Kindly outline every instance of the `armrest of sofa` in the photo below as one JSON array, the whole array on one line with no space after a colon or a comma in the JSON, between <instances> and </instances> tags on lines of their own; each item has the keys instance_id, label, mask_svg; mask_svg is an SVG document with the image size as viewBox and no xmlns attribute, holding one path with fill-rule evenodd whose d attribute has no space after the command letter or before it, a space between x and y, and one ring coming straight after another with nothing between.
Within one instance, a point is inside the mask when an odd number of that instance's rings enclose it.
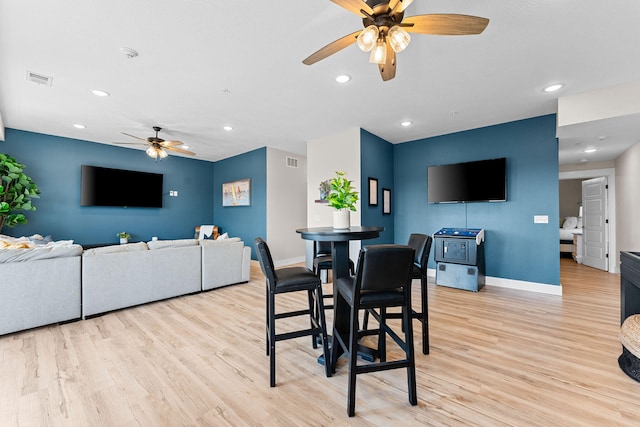
<instances>
[{"instance_id":1,"label":"armrest of sofa","mask_svg":"<svg viewBox=\"0 0 640 427\"><path fill-rule=\"evenodd\" d=\"M242 282L248 282L250 279L250 274L251 252L251 248L247 246L244 246L243 251L242 278Z\"/></svg>"},{"instance_id":2,"label":"armrest of sofa","mask_svg":"<svg viewBox=\"0 0 640 427\"><path fill-rule=\"evenodd\" d=\"M244 243L238 238L232 238L223 240L203 240L199 242L202 248L202 290L207 290L227 285L239 283L248 281L249 271L249 262L245 260L246 254Z\"/></svg>"}]
</instances>

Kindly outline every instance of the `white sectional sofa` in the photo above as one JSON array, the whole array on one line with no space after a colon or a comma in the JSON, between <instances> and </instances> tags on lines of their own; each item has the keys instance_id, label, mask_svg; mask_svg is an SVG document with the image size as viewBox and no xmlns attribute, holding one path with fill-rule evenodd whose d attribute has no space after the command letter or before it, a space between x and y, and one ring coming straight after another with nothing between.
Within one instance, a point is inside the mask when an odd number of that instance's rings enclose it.
<instances>
[{"instance_id":1,"label":"white sectional sofa","mask_svg":"<svg viewBox=\"0 0 640 427\"><path fill-rule=\"evenodd\" d=\"M169 245L163 241L110 246L85 250L82 256L82 286L83 292L82 311L83 317L118 309L196 292L201 291L201 249L195 239L186 241L171 241Z\"/></svg>"},{"instance_id":2,"label":"white sectional sofa","mask_svg":"<svg viewBox=\"0 0 640 427\"><path fill-rule=\"evenodd\" d=\"M0 254L0 335L55 323L78 319L81 314L81 256L83 249L80 245L64 245L14 249L1 249Z\"/></svg>"},{"instance_id":3,"label":"white sectional sofa","mask_svg":"<svg viewBox=\"0 0 640 427\"><path fill-rule=\"evenodd\" d=\"M83 318L118 309L249 281L251 251L238 237L216 241L192 239L144 242L82 250L82 246L66 242L54 242L43 247L0 248L0 335L11 333L40 326ZM29 240L9 238L20 242Z\"/></svg>"},{"instance_id":4,"label":"white sectional sofa","mask_svg":"<svg viewBox=\"0 0 640 427\"><path fill-rule=\"evenodd\" d=\"M82 316L84 317L118 309L215 288L222 286L249 281L250 250L238 237L220 241L198 240L192 239L145 242L122 245L117 245L85 250L82 256Z\"/></svg>"}]
</instances>

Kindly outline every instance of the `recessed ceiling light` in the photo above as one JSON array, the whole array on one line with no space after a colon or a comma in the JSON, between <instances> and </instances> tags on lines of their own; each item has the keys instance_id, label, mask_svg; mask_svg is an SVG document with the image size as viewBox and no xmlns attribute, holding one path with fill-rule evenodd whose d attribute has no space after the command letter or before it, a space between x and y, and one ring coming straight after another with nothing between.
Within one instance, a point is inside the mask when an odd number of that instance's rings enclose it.
<instances>
[{"instance_id":1,"label":"recessed ceiling light","mask_svg":"<svg viewBox=\"0 0 640 427\"><path fill-rule=\"evenodd\" d=\"M109 93L105 91L99 90L92 90L92 93L97 96L104 97L110 96L109 95Z\"/></svg>"},{"instance_id":2,"label":"recessed ceiling light","mask_svg":"<svg viewBox=\"0 0 640 427\"><path fill-rule=\"evenodd\" d=\"M583 151L586 153L592 153L597 151L597 148L596 148L590 147L592 148L588 148Z\"/></svg>"},{"instance_id":3,"label":"recessed ceiling light","mask_svg":"<svg viewBox=\"0 0 640 427\"><path fill-rule=\"evenodd\" d=\"M411 121L404 121L399 124L403 127L408 127L412 125L414 123Z\"/></svg>"},{"instance_id":4,"label":"recessed ceiling light","mask_svg":"<svg viewBox=\"0 0 640 427\"><path fill-rule=\"evenodd\" d=\"M345 75L340 75L335 78L336 82L341 83L345 83L351 80L351 78L349 75L343 74Z\"/></svg>"},{"instance_id":5,"label":"recessed ceiling light","mask_svg":"<svg viewBox=\"0 0 640 427\"><path fill-rule=\"evenodd\" d=\"M553 84L544 88L544 91L547 92L554 92L560 89L565 85L563 84Z\"/></svg>"},{"instance_id":6,"label":"recessed ceiling light","mask_svg":"<svg viewBox=\"0 0 640 427\"><path fill-rule=\"evenodd\" d=\"M74 127L78 129L85 129L86 127L86 125L80 124L73 124L73 128Z\"/></svg>"},{"instance_id":7,"label":"recessed ceiling light","mask_svg":"<svg viewBox=\"0 0 640 427\"><path fill-rule=\"evenodd\" d=\"M229 125L225 125L224 127L223 125L223 129L226 131L232 131L234 128L233 127Z\"/></svg>"}]
</instances>

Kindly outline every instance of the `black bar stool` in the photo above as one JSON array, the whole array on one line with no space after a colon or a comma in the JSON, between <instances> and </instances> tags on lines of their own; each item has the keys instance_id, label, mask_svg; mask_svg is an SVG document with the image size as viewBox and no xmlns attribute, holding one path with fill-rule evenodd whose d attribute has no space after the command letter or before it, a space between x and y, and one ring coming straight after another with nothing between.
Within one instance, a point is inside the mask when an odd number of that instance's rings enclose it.
<instances>
[{"instance_id":1,"label":"black bar stool","mask_svg":"<svg viewBox=\"0 0 640 427\"><path fill-rule=\"evenodd\" d=\"M339 345L344 351L349 362L347 411L350 418L355 412L356 374L402 368L407 368L409 402L412 406L417 404L415 364L412 323L410 319L411 307L411 281L410 277L414 258L414 249L408 246L398 245L373 245L363 248L360 252L355 277L339 278L334 284L334 292L337 296L335 304L348 304L350 311L350 327L347 336L334 327L331 361L331 371L335 372ZM357 363L358 340L365 335L378 335L378 349L381 361L361 365ZM386 323L386 310L390 307L402 307L405 337L403 341ZM378 330L358 330L358 312L362 309L371 314L379 324ZM388 334L404 352L405 359L387 361L385 339Z\"/></svg>"},{"instance_id":2,"label":"black bar stool","mask_svg":"<svg viewBox=\"0 0 640 427\"><path fill-rule=\"evenodd\" d=\"M312 336L313 348L317 347L315 337L320 335L325 361L329 359L329 354L327 334L321 283L320 279L311 271L303 267L288 267L275 269L268 245L262 238L256 238L254 241L259 262L266 279L266 353L270 358L270 386L274 388L276 383L275 346L276 342L305 336ZM275 295L279 294L299 291L306 291L308 295L308 309L275 313ZM276 334L276 320L279 319L305 315L309 315L311 328ZM331 376L330 364L325 362L325 371L327 378ZM314 302L317 310L318 317L314 317Z\"/></svg>"},{"instance_id":3,"label":"black bar stool","mask_svg":"<svg viewBox=\"0 0 640 427\"><path fill-rule=\"evenodd\" d=\"M415 257L411 274L411 279L420 279L421 283L421 312L412 309L411 318L420 320L422 333L422 350L423 354L429 354L429 331L428 308L428 278L427 274L428 262L433 239L428 235L415 233L410 235L408 245L415 249ZM402 313L387 313L387 318L402 319ZM368 319L368 313L365 312L363 325L366 330Z\"/></svg>"}]
</instances>

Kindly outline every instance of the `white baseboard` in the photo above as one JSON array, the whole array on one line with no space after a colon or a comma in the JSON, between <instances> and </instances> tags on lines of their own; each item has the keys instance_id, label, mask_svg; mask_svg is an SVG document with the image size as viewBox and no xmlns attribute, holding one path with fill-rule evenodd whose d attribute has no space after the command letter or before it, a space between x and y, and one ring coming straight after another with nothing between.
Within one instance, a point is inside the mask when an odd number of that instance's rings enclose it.
<instances>
[{"instance_id":1,"label":"white baseboard","mask_svg":"<svg viewBox=\"0 0 640 427\"><path fill-rule=\"evenodd\" d=\"M523 281L496 277L486 276L485 279L485 286L493 286L540 293L562 296L562 286L553 285L534 282ZM435 278L436 270L434 269L428 269L428 276Z\"/></svg>"}]
</instances>

